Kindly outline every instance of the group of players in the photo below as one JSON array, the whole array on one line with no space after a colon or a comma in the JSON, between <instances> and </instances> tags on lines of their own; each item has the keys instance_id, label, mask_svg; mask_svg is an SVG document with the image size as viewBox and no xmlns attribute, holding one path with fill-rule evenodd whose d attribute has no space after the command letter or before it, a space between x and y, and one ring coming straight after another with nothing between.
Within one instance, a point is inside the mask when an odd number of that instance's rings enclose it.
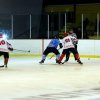
<instances>
[{"instance_id":1,"label":"group of players","mask_svg":"<svg viewBox=\"0 0 100 100\"><path fill-rule=\"evenodd\" d=\"M63 64L69 60L70 54L71 53L73 53L75 59L79 64L83 64L80 59L80 58L77 48L78 40L76 34L72 31L74 30L70 30L68 33L64 33L64 37L61 44L61 41L60 43L59 37L60 36L56 35L54 37L50 42L47 47L44 51L43 54L42 59L39 63L41 64L44 63L45 60L47 55L50 53L54 53L56 56L56 63L61 64ZM6 40L8 39L4 39L3 34L0 34L0 56L2 56L3 54L4 58L4 65L1 65L0 67L4 67L7 68L7 66L9 58L9 51L13 51L13 48L11 44ZM60 56L60 53L58 49L57 48L59 45L59 48L63 48L62 54ZM64 62L62 62L63 59L66 54L66 58Z\"/></svg>"},{"instance_id":2,"label":"group of players","mask_svg":"<svg viewBox=\"0 0 100 100\"><path fill-rule=\"evenodd\" d=\"M70 54L71 53L73 53L75 59L79 64L83 64L80 59L80 58L77 48L78 41L77 36L74 32L72 28L68 33L64 33L64 37L61 44L61 41L60 43L59 37L60 36L56 35L54 37L50 42L47 47L44 51L43 54L42 59L39 63L41 64L44 63L45 60L47 55L52 52L53 53L56 55L56 63L61 64L63 64L69 60ZM64 48L63 49L61 56L60 53L58 49L57 50L58 44L60 48ZM62 62L63 59L66 54L66 58L64 62Z\"/></svg>"}]
</instances>

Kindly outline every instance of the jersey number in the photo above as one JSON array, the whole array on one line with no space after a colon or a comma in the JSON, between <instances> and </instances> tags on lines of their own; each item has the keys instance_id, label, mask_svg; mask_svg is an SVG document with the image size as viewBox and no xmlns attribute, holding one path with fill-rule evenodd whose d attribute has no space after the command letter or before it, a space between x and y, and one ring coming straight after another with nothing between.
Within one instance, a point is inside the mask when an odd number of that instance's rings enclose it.
<instances>
[{"instance_id":1,"label":"jersey number","mask_svg":"<svg viewBox=\"0 0 100 100\"><path fill-rule=\"evenodd\" d=\"M0 40L0 45L5 45L5 41L3 39L1 42Z\"/></svg>"},{"instance_id":2,"label":"jersey number","mask_svg":"<svg viewBox=\"0 0 100 100\"><path fill-rule=\"evenodd\" d=\"M70 42L70 39L66 39L65 42Z\"/></svg>"}]
</instances>

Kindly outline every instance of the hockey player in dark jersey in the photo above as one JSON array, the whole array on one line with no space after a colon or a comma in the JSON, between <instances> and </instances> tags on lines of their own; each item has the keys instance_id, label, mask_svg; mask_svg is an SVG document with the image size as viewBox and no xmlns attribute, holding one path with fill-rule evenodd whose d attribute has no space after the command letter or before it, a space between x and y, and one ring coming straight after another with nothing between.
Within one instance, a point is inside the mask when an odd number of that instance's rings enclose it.
<instances>
[{"instance_id":1,"label":"hockey player in dark jersey","mask_svg":"<svg viewBox=\"0 0 100 100\"><path fill-rule=\"evenodd\" d=\"M57 51L58 44L61 49L63 47L61 41L60 43L59 37L60 36L56 35L54 37L50 42L47 47L44 51L43 53L42 60L38 63L42 63L40 64L44 63L45 60L47 55L52 52L53 53L56 55L56 60L58 60L60 56L60 54L58 50Z\"/></svg>"}]
</instances>

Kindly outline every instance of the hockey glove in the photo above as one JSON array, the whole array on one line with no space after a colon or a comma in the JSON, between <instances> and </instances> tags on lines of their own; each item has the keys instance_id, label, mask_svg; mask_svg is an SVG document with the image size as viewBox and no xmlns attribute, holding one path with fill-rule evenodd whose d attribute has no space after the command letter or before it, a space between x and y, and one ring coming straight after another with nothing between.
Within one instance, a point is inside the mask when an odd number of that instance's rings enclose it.
<instances>
[{"instance_id":1,"label":"hockey glove","mask_svg":"<svg viewBox=\"0 0 100 100\"><path fill-rule=\"evenodd\" d=\"M11 51L13 51L13 48L7 48Z\"/></svg>"},{"instance_id":2,"label":"hockey glove","mask_svg":"<svg viewBox=\"0 0 100 100\"><path fill-rule=\"evenodd\" d=\"M59 46L61 49L63 47L62 43L60 43Z\"/></svg>"}]
</instances>

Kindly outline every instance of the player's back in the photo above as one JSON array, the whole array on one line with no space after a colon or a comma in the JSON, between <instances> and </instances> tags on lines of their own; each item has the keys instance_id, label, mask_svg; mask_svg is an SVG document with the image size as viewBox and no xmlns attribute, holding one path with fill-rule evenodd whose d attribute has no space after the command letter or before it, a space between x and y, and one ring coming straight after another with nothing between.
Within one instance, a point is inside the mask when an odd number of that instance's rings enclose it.
<instances>
[{"instance_id":1,"label":"player's back","mask_svg":"<svg viewBox=\"0 0 100 100\"><path fill-rule=\"evenodd\" d=\"M8 52L9 51L7 45L7 43L6 39L0 38L0 51L4 52Z\"/></svg>"},{"instance_id":2,"label":"player's back","mask_svg":"<svg viewBox=\"0 0 100 100\"><path fill-rule=\"evenodd\" d=\"M48 47L53 47L57 48L57 46L58 46L60 42L59 39L52 39L49 44Z\"/></svg>"},{"instance_id":3,"label":"player's back","mask_svg":"<svg viewBox=\"0 0 100 100\"><path fill-rule=\"evenodd\" d=\"M75 41L76 38L69 35L64 38L63 39L63 48L66 49L70 48L74 48L73 41L72 42L73 38Z\"/></svg>"}]
</instances>

